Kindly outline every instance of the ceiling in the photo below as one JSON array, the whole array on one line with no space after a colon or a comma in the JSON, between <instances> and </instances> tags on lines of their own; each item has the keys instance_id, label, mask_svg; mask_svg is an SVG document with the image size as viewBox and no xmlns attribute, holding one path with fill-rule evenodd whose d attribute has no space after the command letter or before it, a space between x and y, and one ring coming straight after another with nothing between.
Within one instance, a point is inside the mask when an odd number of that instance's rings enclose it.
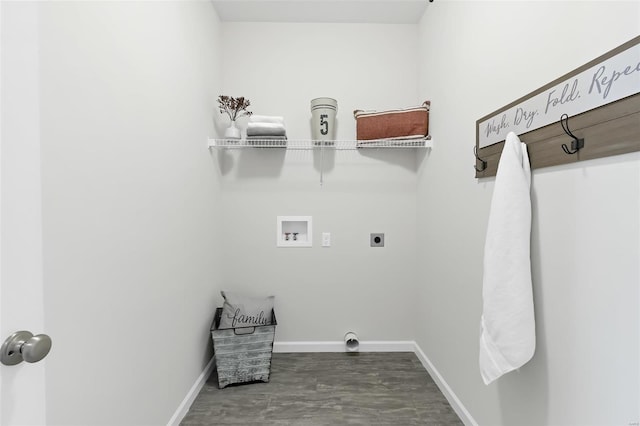
<instances>
[{"instance_id":1,"label":"ceiling","mask_svg":"<svg viewBox=\"0 0 640 426\"><path fill-rule=\"evenodd\" d=\"M211 0L222 22L287 22L310 23L378 23L401 24L417 24L427 8L429 0L290 0L286 1L268 0Z\"/></svg>"}]
</instances>

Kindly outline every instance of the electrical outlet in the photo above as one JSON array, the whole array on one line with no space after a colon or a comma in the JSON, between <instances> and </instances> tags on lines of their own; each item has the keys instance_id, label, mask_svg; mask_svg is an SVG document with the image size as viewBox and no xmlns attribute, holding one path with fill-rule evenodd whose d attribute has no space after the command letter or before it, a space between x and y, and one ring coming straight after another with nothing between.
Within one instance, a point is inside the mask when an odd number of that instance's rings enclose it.
<instances>
[{"instance_id":1,"label":"electrical outlet","mask_svg":"<svg viewBox=\"0 0 640 426\"><path fill-rule=\"evenodd\" d=\"M373 247L384 247L384 233L371 233L370 236L370 246Z\"/></svg>"},{"instance_id":2,"label":"electrical outlet","mask_svg":"<svg viewBox=\"0 0 640 426\"><path fill-rule=\"evenodd\" d=\"M322 235L322 246L325 247L330 247L331 245L331 234L328 232L323 232Z\"/></svg>"}]
</instances>

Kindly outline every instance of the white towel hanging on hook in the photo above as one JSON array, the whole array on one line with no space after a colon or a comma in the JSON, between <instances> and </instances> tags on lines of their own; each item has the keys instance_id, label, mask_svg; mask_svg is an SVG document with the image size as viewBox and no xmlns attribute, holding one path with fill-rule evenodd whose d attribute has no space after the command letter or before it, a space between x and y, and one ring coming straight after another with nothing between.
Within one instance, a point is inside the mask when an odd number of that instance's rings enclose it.
<instances>
[{"instance_id":1,"label":"white towel hanging on hook","mask_svg":"<svg viewBox=\"0 0 640 426\"><path fill-rule=\"evenodd\" d=\"M527 146L511 131L507 136L498 167L492 200L485 245L483 283L483 312L481 320L480 353L479 361L481 374L486 385L505 374L520 367L531 359L535 351L535 327L530 258L531 206L530 190L531 176Z\"/></svg>"}]
</instances>

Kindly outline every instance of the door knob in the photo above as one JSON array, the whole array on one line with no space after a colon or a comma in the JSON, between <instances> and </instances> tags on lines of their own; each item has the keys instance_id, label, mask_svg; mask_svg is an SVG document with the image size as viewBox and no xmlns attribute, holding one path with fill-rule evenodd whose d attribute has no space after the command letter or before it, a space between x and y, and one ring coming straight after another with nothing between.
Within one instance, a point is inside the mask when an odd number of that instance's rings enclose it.
<instances>
[{"instance_id":1,"label":"door knob","mask_svg":"<svg viewBox=\"0 0 640 426\"><path fill-rule=\"evenodd\" d=\"M0 362L5 365L15 365L25 361L29 363L34 363L43 359L50 351L52 344L51 338L45 334L34 335L28 331L19 331L14 333L5 340L0 350Z\"/></svg>"}]
</instances>

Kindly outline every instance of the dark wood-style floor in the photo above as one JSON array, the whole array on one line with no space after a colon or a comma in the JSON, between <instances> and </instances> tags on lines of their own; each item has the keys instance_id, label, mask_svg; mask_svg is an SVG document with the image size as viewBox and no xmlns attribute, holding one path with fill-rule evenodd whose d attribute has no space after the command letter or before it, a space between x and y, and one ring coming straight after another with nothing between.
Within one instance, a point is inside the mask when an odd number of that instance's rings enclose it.
<instances>
[{"instance_id":1,"label":"dark wood-style floor","mask_svg":"<svg viewBox=\"0 0 640 426\"><path fill-rule=\"evenodd\" d=\"M422 425L463 425L414 353L273 353L270 383L263 382L229 386L223 389L218 389L216 372L212 374L182 421L182 425L296 425L305 426L328 425L390 425L399 426Z\"/></svg>"}]
</instances>

